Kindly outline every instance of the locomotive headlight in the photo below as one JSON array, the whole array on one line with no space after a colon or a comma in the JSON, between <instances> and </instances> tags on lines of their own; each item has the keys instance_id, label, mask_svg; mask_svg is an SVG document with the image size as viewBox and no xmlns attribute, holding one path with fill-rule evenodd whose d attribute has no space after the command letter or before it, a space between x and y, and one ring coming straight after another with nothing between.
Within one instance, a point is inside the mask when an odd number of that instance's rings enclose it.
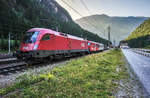
<instances>
[{"instance_id":1,"label":"locomotive headlight","mask_svg":"<svg viewBox=\"0 0 150 98\"><path fill-rule=\"evenodd\" d=\"M39 45L34 45L33 50L36 50L38 46Z\"/></svg>"}]
</instances>

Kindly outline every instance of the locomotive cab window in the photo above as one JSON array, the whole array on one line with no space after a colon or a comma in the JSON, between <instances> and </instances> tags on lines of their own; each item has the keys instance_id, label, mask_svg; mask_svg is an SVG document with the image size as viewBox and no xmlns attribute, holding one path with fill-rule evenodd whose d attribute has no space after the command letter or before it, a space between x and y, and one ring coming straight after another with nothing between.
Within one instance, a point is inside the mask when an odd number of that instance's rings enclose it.
<instances>
[{"instance_id":1,"label":"locomotive cab window","mask_svg":"<svg viewBox=\"0 0 150 98\"><path fill-rule=\"evenodd\" d=\"M22 42L25 43L35 43L36 41L37 35L38 37L39 32L35 32L37 31L33 32L26 32L23 38Z\"/></svg>"},{"instance_id":2,"label":"locomotive cab window","mask_svg":"<svg viewBox=\"0 0 150 98\"><path fill-rule=\"evenodd\" d=\"M47 34L43 36L41 40L43 41L46 40L50 40L50 36L51 35Z\"/></svg>"}]
</instances>

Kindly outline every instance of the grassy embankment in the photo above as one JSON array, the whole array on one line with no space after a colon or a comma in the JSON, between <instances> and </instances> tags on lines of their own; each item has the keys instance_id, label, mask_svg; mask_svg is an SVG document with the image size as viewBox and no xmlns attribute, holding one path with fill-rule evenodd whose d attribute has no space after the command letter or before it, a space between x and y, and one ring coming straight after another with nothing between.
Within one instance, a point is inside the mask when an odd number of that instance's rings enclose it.
<instances>
[{"instance_id":1,"label":"grassy embankment","mask_svg":"<svg viewBox=\"0 0 150 98\"><path fill-rule=\"evenodd\" d=\"M63 66L54 68L52 71L47 71L36 76L26 74L20 77L19 78L18 82L14 84L11 86L4 88L0 90L0 95L5 96L7 93L7 97L20 97L18 98L26 97L30 97L35 98L39 97L41 98L50 97L54 98L55 97L61 97L59 98L66 97L70 97L68 98L75 97L86 98L88 97L93 98L97 96L98 97L110 97L114 95L117 91L119 84L118 84L121 79L124 79L128 77L128 75L124 66L123 59L122 60L123 57L120 51L116 50L110 50L112 51L96 54L90 55L76 60L72 60L68 62Z\"/></svg>"},{"instance_id":2,"label":"grassy embankment","mask_svg":"<svg viewBox=\"0 0 150 98\"><path fill-rule=\"evenodd\" d=\"M145 49L150 49L150 45L149 45L145 47L143 48Z\"/></svg>"}]
</instances>

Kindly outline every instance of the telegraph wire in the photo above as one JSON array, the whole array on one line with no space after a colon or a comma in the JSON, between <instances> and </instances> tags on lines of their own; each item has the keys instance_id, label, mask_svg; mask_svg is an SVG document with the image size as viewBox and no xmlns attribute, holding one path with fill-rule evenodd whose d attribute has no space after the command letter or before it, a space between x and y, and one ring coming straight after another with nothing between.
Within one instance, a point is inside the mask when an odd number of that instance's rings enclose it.
<instances>
[{"instance_id":1,"label":"telegraph wire","mask_svg":"<svg viewBox=\"0 0 150 98\"><path fill-rule=\"evenodd\" d=\"M75 12L79 15L79 16L84 17L82 14L81 14L75 9L66 2L64 0L60 0L65 4ZM89 20L86 18L85 19L87 22L88 20L88 23L94 27L96 29L99 31L99 29L97 29L98 28L94 26L96 25L91 24Z\"/></svg>"},{"instance_id":2,"label":"telegraph wire","mask_svg":"<svg viewBox=\"0 0 150 98\"><path fill-rule=\"evenodd\" d=\"M89 8L87 6L83 0L80 0L83 5L88 12L89 15L91 15ZM97 22L95 18L93 17L95 24L97 24ZM103 35L104 35L104 32L100 31ZM106 30L103 28L102 26L103 30Z\"/></svg>"}]
</instances>

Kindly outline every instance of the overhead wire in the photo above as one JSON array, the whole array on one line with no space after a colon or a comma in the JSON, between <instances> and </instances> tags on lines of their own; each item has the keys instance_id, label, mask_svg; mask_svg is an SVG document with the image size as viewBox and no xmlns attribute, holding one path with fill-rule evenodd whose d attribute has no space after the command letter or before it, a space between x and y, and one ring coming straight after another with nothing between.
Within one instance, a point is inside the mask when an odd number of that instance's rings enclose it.
<instances>
[{"instance_id":1,"label":"overhead wire","mask_svg":"<svg viewBox=\"0 0 150 98\"><path fill-rule=\"evenodd\" d=\"M91 13L89 9L83 0L80 0L80 1L87 11L90 16L91 14ZM94 20L93 20L95 24L98 24L95 18L93 17ZM105 33L100 30L99 31L104 35L102 36L106 36L103 34ZM101 28L104 30L105 30L102 26Z\"/></svg>"},{"instance_id":2,"label":"overhead wire","mask_svg":"<svg viewBox=\"0 0 150 98\"><path fill-rule=\"evenodd\" d=\"M67 1L61 0L64 4L65 4L75 12L79 15L79 16L84 17L81 13L80 15L80 12L79 12L66 2ZM94 25L86 18L84 18L90 25L99 31L99 29Z\"/></svg>"}]
</instances>

